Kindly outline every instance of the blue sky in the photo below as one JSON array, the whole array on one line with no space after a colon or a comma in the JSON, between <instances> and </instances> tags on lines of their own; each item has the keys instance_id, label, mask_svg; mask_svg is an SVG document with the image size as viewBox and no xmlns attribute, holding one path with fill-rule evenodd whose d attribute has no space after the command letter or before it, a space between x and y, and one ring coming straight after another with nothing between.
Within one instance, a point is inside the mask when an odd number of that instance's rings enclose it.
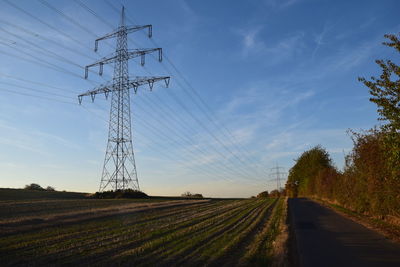
<instances>
[{"instance_id":1,"label":"blue sky","mask_svg":"<svg viewBox=\"0 0 400 267\"><path fill-rule=\"evenodd\" d=\"M132 99L132 121L138 176L141 189L150 195L180 195L184 190L215 197L248 197L266 189L274 189L276 183L269 181L270 168L278 164L289 169L303 151L320 144L328 150L338 168L343 168L344 154L351 150L352 142L345 130L369 129L378 123L375 105L368 101L368 91L356 77L378 75L379 70L373 60L380 58L398 58L392 50L381 45L385 33L400 32L398 17L400 2L395 0L366 1L291 0L227 1L151 0L147 1L121 1L125 5L129 24L153 24L153 43L142 33L131 34L128 47L162 47L168 59L160 63L148 56L144 69L136 60L129 65L131 75L168 75L172 76L170 89L157 85L151 93L143 87ZM105 69L104 80L95 73L89 73L89 80L84 80L82 67L112 52L114 41L101 42L98 54L93 51L95 38L113 30L110 26L118 24L119 15L113 7L121 8L119 2L84 0L71 1L27 0L8 1L0 0L0 187L20 187L33 182L63 190L93 192L98 189L107 138L109 102L99 95L94 104L87 98L80 107L77 102L77 95L110 78L112 67ZM89 7L92 13L82 7L82 3Z\"/></svg>"}]
</instances>

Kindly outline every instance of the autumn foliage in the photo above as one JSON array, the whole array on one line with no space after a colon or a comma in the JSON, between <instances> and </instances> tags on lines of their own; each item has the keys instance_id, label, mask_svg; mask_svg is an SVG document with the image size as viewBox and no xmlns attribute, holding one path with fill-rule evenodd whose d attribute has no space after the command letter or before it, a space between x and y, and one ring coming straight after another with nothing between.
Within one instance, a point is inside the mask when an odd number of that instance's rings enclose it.
<instances>
[{"instance_id":1,"label":"autumn foliage","mask_svg":"<svg viewBox=\"0 0 400 267\"><path fill-rule=\"evenodd\" d=\"M340 172L334 167L327 151L319 145L305 152L296 160L296 164L290 169L286 189L289 196L294 197L304 196L321 198L338 204L359 213L365 214L384 219L400 218L400 67L390 60L377 60L376 63L382 68L382 74L377 78L373 77L369 80L359 78L369 89L371 96L370 101L376 104L380 120L384 122L380 127L359 133L349 131L354 143L352 151L346 157L344 170ZM384 35L390 41L382 44L391 47L400 52L400 39L395 35Z\"/></svg>"},{"instance_id":2,"label":"autumn foliage","mask_svg":"<svg viewBox=\"0 0 400 267\"><path fill-rule=\"evenodd\" d=\"M365 133L353 133L354 148L350 154L346 156L346 164L343 172L339 172L332 164L328 152L320 146L311 149L305 152L297 159L296 163L289 173L289 177L287 185L287 189L291 197L314 197L328 200L350 209L356 212L384 218L388 216L400 217L400 188L399 177L394 175L393 169L398 167L391 165L389 160L385 142L385 133L377 130L372 130Z\"/></svg>"}]
</instances>

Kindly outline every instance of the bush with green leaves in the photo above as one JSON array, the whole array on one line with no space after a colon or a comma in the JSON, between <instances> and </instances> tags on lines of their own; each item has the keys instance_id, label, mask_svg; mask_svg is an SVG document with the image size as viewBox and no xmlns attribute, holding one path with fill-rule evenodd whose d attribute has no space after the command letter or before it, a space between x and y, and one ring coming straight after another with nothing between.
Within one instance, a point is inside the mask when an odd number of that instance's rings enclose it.
<instances>
[{"instance_id":1,"label":"bush with green leaves","mask_svg":"<svg viewBox=\"0 0 400 267\"><path fill-rule=\"evenodd\" d=\"M305 152L296 160L296 164L290 169L288 179L288 185L286 189L289 196L293 197L302 196L308 196L316 194L316 179L320 172L326 169L335 169L333 165L332 166L332 161L328 153L325 149L320 146L317 146Z\"/></svg>"}]
</instances>

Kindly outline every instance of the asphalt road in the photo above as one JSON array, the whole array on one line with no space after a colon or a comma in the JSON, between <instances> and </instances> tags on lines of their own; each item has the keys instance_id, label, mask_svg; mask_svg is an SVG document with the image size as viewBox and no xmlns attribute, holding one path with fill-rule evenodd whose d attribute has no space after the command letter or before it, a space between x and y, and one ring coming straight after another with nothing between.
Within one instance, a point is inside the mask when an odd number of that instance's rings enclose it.
<instances>
[{"instance_id":1,"label":"asphalt road","mask_svg":"<svg viewBox=\"0 0 400 267\"><path fill-rule=\"evenodd\" d=\"M298 265L306 267L322 267L335 266L342 267L349 266L353 267L357 266L393 266L400 267L400 244L392 242L380 234L338 214L335 212L317 203L307 199L289 199L289 217L294 236L294 255L297 256Z\"/></svg>"}]
</instances>

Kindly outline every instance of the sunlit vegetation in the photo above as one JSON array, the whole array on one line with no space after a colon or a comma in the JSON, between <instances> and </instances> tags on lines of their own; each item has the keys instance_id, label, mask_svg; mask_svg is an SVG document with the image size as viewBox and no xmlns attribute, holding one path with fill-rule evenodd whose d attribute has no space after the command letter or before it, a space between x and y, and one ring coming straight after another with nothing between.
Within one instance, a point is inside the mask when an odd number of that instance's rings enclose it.
<instances>
[{"instance_id":1,"label":"sunlit vegetation","mask_svg":"<svg viewBox=\"0 0 400 267\"><path fill-rule=\"evenodd\" d=\"M337 204L359 214L367 215L400 225L400 67L389 60L376 60L377 64L381 67L382 73L379 78L371 77L371 82L361 77L360 80L370 89L371 101L377 105L380 118L384 123L379 127L359 133L349 130L354 143L353 149L346 157L344 171L339 171L335 168L327 151L319 145L305 152L297 159L296 163L290 171L286 188L289 195L293 197L304 196L321 198ZM396 35L385 35L389 42L383 44L396 49L400 53L400 41Z\"/></svg>"},{"instance_id":2,"label":"sunlit vegetation","mask_svg":"<svg viewBox=\"0 0 400 267\"><path fill-rule=\"evenodd\" d=\"M178 265L193 264L197 265L241 262L256 265L262 264L272 259L272 244L276 236L284 202L283 199L270 198L237 200L177 199L58 199L21 201L0 200L0 259L3 265L15 265L26 264L33 265L84 264L106 265L110 264L123 265Z\"/></svg>"}]
</instances>

